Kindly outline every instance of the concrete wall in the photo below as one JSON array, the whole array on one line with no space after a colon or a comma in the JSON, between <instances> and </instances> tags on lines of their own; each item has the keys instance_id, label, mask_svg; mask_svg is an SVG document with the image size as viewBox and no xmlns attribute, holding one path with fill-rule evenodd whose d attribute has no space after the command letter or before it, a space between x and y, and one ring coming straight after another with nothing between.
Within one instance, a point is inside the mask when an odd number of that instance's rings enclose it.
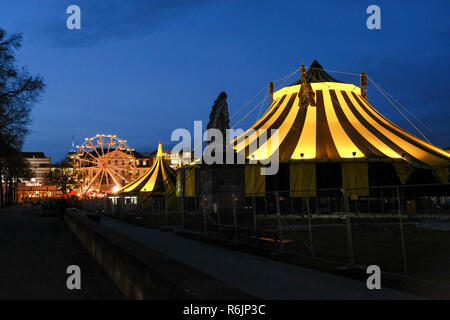
<instances>
[{"instance_id":1,"label":"concrete wall","mask_svg":"<svg viewBox=\"0 0 450 320\"><path fill-rule=\"evenodd\" d=\"M251 297L228 285L172 259L156 251L150 249L120 234L106 228L80 214L70 212L65 215L64 220L81 242L94 257L128 300L129 299L251 299Z\"/></svg>"}]
</instances>

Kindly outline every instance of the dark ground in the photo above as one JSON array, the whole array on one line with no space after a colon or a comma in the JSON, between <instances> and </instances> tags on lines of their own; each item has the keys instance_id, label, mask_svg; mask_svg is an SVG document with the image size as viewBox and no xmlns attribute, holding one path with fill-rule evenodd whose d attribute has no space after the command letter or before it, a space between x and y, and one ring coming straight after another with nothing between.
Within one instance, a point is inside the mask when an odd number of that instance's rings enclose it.
<instances>
[{"instance_id":1,"label":"dark ground","mask_svg":"<svg viewBox=\"0 0 450 320\"><path fill-rule=\"evenodd\" d=\"M0 299L88 299L123 299L121 294L94 259L84 248L78 240L71 232L62 220L55 217L44 217L39 207L18 207L0 209ZM66 286L67 277L66 270L69 265L78 265L81 270L81 290L69 290Z\"/></svg>"}]
</instances>

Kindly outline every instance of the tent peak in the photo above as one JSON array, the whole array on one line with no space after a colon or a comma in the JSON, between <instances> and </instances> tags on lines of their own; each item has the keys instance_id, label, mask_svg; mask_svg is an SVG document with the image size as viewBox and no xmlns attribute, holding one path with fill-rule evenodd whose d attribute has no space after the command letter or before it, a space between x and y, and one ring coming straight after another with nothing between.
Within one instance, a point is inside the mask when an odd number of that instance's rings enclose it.
<instances>
[{"instance_id":1,"label":"tent peak","mask_svg":"<svg viewBox=\"0 0 450 320\"><path fill-rule=\"evenodd\" d=\"M317 60L314 60L312 64L311 64L309 68L322 69L323 71L323 68Z\"/></svg>"},{"instance_id":2,"label":"tent peak","mask_svg":"<svg viewBox=\"0 0 450 320\"><path fill-rule=\"evenodd\" d=\"M342 83L342 82L336 79L330 75L325 71L320 63L316 60L315 59L308 69L306 73L306 79L307 83L333 82ZM298 80L289 86L297 85L301 84L301 79Z\"/></svg>"},{"instance_id":3,"label":"tent peak","mask_svg":"<svg viewBox=\"0 0 450 320\"><path fill-rule=\"evenodd\" d=\"M162 157L163 155L162 147L162 143L160 141L159 143L157 153L157 157Z\"/></svg>"}]
</instances>

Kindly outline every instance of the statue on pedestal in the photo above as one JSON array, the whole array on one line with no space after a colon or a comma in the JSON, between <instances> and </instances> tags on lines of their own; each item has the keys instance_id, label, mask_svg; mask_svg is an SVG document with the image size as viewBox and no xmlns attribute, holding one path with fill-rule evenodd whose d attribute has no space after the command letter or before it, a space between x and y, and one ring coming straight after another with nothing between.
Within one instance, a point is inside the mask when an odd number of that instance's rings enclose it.
<instances>
[{"instance_id":1,"label":"statue on pedestal","mask_svg":"<svg viewBox=\"0 0 450 320\"><path fill-rule=\"evenodd\" d=\"M230 120L229 119L228 106L226 101L227 97L226 92L221 92L218 97L214 102L209 118L209 122L207 125L206 129L216 129L222 132L223 141L224 147L227 143L226 139L227 135L225 130L230 128L229 124Z\"/></svg>"}]
</instances>

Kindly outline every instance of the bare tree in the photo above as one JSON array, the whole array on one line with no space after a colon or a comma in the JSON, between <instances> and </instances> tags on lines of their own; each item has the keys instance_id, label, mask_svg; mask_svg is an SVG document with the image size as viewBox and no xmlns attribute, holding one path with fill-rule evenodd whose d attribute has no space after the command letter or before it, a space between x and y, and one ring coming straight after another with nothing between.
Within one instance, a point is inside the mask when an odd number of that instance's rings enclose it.
<instances>
[{"instance_id":1,"label":"bare tree","mask_svg":"<svg viewBox=\"0 0 450 320\"><path fill-rule=\"evenodd\" d=\"M16 151L11 151L1 159L2 165L0 171L3 181L5 187L4 190L4 195L2 194L1 200L3 205L11 205L16 203L16 199L15 196L17 188L18 183L22 180L27 180L31 178L33 174L32 170L29 167L29 163L25 159L20 152Z\"/></svg>"},{"instance_id":2,"label":"bare tree","mask_svg":"<svg viewBox=\"0 0 450 320\"><path fill-rule=\"evenodd\" d=\"M31 106L39 100L45 86L43 79L39 76L31 76L25 67L20 67L16 65L16 61L14 55L16 50L20 48L22 43L22 34L13 34L8 36L5 30L0 28L0 176L0 205L4 205L4 195L3 185L10 171L12 162L17 161L19 167L21 166L20 151L27 133L27 125L30 121Z\"/></svg>"}]
</instances>

